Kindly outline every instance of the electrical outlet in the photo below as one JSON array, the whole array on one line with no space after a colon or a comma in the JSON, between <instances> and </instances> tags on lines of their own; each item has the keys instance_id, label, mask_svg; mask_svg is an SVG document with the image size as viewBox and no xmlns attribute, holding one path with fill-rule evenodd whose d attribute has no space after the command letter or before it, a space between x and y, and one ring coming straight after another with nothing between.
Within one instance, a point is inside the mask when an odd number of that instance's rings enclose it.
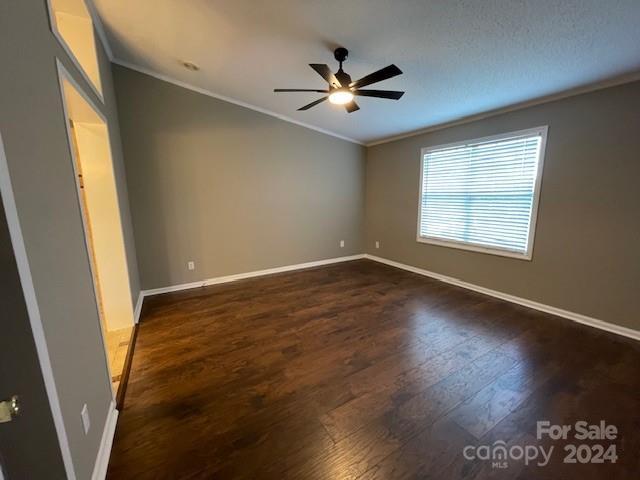
<instances>
[{"instance_id":1,"label":"electrical outlet","mask_svg":"<svg viewBox=\"0 0 640 480\"><path fill-rule=\"evenodd\" d=\"M380 243L381 242L377 241L375 243L375 248L378 249L380 248Z\"/></svg>"},{"instance_id":2,"label":"electrical outlet","mask_svg":"<svg viewBox=\"0 0 640 480\"><path fill-rule=\"evenodd\" d=\"M344 248L345 244L344 240L340 240L340 248Z\"/></svg>"},{"instance_id":3,"label":"electrical outlet","mask_svg":"<svg viewBox=\"0 0 640 480\"><path fill-rule=\"evenodd\" d=\"M90 427L91 424L90 419L88 408L86 404L85 403L81 411L81 417L85 435L88 434Z\"/></svg>"},{"instance_id":4,"label":"electrical outlet","mask_svg":"<svg viewBox=\"0 0 640 480\"><path fill-rule=\"evenodd\" d=\"M193 261L189 261L187 265L188 266L188 270L194 270L195 268L195 262Z\"/></svg>"}]
</instances>

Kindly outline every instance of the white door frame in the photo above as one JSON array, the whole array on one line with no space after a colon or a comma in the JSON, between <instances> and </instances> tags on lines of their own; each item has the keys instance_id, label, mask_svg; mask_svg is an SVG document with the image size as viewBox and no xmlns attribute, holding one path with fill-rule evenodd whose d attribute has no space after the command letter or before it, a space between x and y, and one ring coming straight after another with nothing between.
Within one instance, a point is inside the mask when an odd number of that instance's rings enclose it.
<instances>
[{"instance_id":1,"label":"white door frame","mask_svg":"<svg viewBox=\"0 0 640 480\"><path fill-rule=\"evenodd\" d=\"M66 69L60 60L56 58L59 87L63 108L65 127L69 149L71 155L79 206L82 212L83 235L88 254L96 303L96 308L101 321L100 330L109 382L112 394L112 398L115 402L116 393L113 388L111 369L107 353L107 344L103 328L107 323L98 304L99 292L95 280L98 271L91 253L93 247L90 243L86 221L87 216L85 210L85 206L82 200L82 193L78 173L78 167L80 160L76 156L76 152L73 146L73 134L69 126L70 111L65 96L64 85L65 81L72 85L77 92L102 121L106 127L109 150L109 155L111 162L110 167L114 183L116 178L111 147L109 124L107 118ZM126 262L126 248L125 251L125 268L127 280L127 288L130 292L130 276L128 266ZM131 309L132 313L131 326L135 325L135 306L132 301ZM117 209L121 212L116 183L116 196L115 200ZM124 232L122 226L122 218L120 218L120 232L124 246Z\"/></svg>"}]
</instances>

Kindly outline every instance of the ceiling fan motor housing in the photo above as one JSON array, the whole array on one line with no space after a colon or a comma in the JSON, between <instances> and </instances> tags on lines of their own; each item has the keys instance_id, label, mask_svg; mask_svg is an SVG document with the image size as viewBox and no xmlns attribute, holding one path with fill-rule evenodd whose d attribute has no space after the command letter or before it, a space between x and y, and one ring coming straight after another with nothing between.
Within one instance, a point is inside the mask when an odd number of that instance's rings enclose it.
<instances>
[{"instance_id":1,"label":"ceiling fan motor housing","mask_svg":"<svg viewBox=\"0 0 640 480\"><path fill-rule=\"evenodd\" d=\"M334 57L337 61L341 63L345 61L348 57L348 50L345 48L341 47L334 49Z\"/></svg>"}]
</instances>

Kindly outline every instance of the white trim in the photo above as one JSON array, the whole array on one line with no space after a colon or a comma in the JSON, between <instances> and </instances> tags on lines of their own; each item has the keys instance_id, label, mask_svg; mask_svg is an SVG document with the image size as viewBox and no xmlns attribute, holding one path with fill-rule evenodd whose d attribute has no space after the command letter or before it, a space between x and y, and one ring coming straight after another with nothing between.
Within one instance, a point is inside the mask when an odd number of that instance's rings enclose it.
<instances>
[{"instance_id":1,"label":"white trim","mask_svg":"<svg viewBox=\"0 0 640 480\"><path fill-rule=\"evenodd\" d=\"M144 67L111 56L111 62L169 83L218 99L269 115L291 123L366 147L372 147L457 126L471 123L481 120L567 98L633 82L640 80L640 72L634 72L598 82L547 95L541 97L470 115L415 130L370 141L361 141L299 121L287 116L232 98L221 95L203 88L197 87Z\"/></svg>"},{"instance_id":2,"label":"white trim","mask_svg":"<svg viewBox=\"0 0 640 480\"><path fill-rule=\"evenodd\" d=\"M76 153L73 147L72 133L69 127L68 121L70 117L64 89L64 81L68 81L80 96L87 102L89 106L102 121L107 129L107 141L109 149L110 166L112 170L112 174L115 183L115 175L108 123L106 117L65 68L60 60L56 58L59 86L63 110L65 128L73 169L79 207L82 213L81 217L83 229L83 235L92 277L97 314L101 319L100 332L105 354L105 360L108 378L112 378L110 366L107 355L107 345L102 325L106 325L106 320L102 316L102 312L97 303L99 296L98 288L94 280L97 270L91 254L91 247L87 233L88 229L85 223L84 205L81 199L81 188L77 168L79 161L76 157ZM125 259L124 267L127 274L127 281L129 282L128 291L130 291L130 279L128 266ZM121 237L124 245L124 237L122 219L119 214L120 220ZM116 204L119 212L121 212L116 183ZM132 314L131 323L135 324L134 306L131 302ZM109 383L114 400L116 395L112 382Z\"/></svg>"},{"instance_id":3,"label":"white trim","mask_svg":"<svg viewBox=\"0 0 640 480\"><path fill-rule=\"evenodd\" d=\"M65 121L69 118L68 111L64 94L64 90L62 81L67 80L77 91L80 95L89 105L93 111L97 114L108 129L108 121L106 116L76 80L69 72L60 59L56 57L56 65L58 73L59 87L62 98L63 106L64 107ZM110 142L109 145L111 149Z\"/></svg>"},{"instance_id":4,"label":"white trim","mask_svg":"<svg viewBox=\"0 0 640 480\"><path fill-rule=\"evenodd\" d=\"M360 259L365 258L365 254L358 254L349 256L339 257L297 264L278 267L256 271L211 278L200 281L146 290L141 292L145 297L148 296L202 287L231 282L244 279L292 271Z\"/></svg>"},{"instance_id":5,"label":"white trim","mask_svg":"<svg viewBox=\"0 0 640 480\"><path fill-rule=\"evenodd\" d=\"M235 99L221 95L203 88L197 87L144 67L111 56L111 62L181 87L278 118L285 121L366 147L372 147L457 126L466 124L535 106L579 95L633 82L640 80L640 71L626 74L609 79L547 95L541 97L470 115L415 130L370 141L361 141L299 121L284 115Z\"/></svg>"},{"instance_id":6,"label":"white trim","mask_svg":"<svg viewBox=\"0 0 640 480\"><path fill-rule=\"evenodd\" d=\"M170 77L147 68L114 58L112 62L124 67L150 76L168 83L220 100L230 103L274 117L287 122L331 136L353 143L364 146L364 143L328 130L305 123L292 118L230 97L224 96L203 88L192 85Z\"/></svg>"},{"instance_id":7,"label":"white trim","mask_svg":"<svg viewBox=\"0 0 640 480\"><path fill-rule=\"evenodd\" d=\"M542 185L542 179L544 172L544 164L546 153L546 149L548 134L548 125L536 128L540 131L541 141L539 155L532 204L532 209L530 219L527 246L526 259L531 261L533 254L538 215L538 211Z\"/></svg>"},{"instance_id":8,"label":"white trim","mask_svg":"<svg viewBox=\"0 0 640 480\"><path fill-rule=\"evenodd\" d=\"M416 242L472 251L530 261L532 258L534 243L543 170L547 139L548 127L547 125L522 130L455 142L447 144L431 146L422 148L420 154L420 169L418 195L418 205ZM503 248L486 246L449 239L423 236L420 234L422 213L422 196L424 176L424 156L431 151L465 145L488 142L527 135L539 135L541 138L533 196L526 251L523 253Z\"/></svg>"},{"instance_id":9,"label":"white trim","mask_svg":"<svg viewBox=\"0 0 640 480\"><path fill-rule=\"evenodd\" d=\"M418 235L415 240L420 243L470 251L487 254L501 256L521 260L530 261L532 257L530 254L526 255L518 252L505 249L480 246L480 245L471 244L460 241L445 239L441 239L434 237L422 237Z\"/></svg>"},{"instance_id":10,"label":"white trim","mask_svg":"<svg viewBox=\"0 0 640 480\"><path fill-rule=\"evenodd\" d=\"M634 72L598 82L570 89L564 91L517 103L487 111L462 117L449 121L400 134L394 135L364 143L365 147L371 147L442 130L461 125L472 123L477 121L528 108L592 92L633 82L640 80L640 72Z\"/></svg>"},{"instance_id":11,"label":"white trim","mask_svg":"<svg viewBox=\"0 0 640 480\"><path fill-rule=\"evenodd\" d=\"M105 480L108 466L116 428L119 411L115 407L115 403L113 400L110 405L104 427L99 449L94 466L91 480Z\"/></svg>"},{"instance_id":12,"label":"white trim","mask_svg":"<svg viewBox=\"0 0 640 480\"><path fill-rule=\"evenodd\" d=\"M545 136L548 130L548 126L544 125L544 126L533 127L516 131L501 133L483 137L463 140L449 143L430 146L422 148L422 153L428 153L432 151L448 148L463 146L470 144L484 143L489 142L517 137L532 135L536 135Z\"/></svg>"},{"instance_id":13,"label":"white trim","mask_svg":"<svg viewBox=\"0 0 640 480\"><path fill-rule=\"evenodd\" d=\"M636 340L640 340L640 331L611 323L591 317L544 304L513 295L483 287L455 278L373 255L365 254L364 258L388 265L397 268L428 277L453 285L533 309L561 317L592 327Z\"/></svg>"},{"instance_id":14,"label":"white trim","mask_svg":"<svg viewBox=\"0 0 640 480\"><path fill-rule=\"evenodd\" d=\"M76 476L65 426L48 349L31 274L27 255L12 187L9 170L1 135L0 133L0 193L4 207L10 235L29 318L32 332L55 427L67 478L71 480L75 480Z\"/></svg>"},{"instance_id":15,"label":"white trim","mask_svg":"<svg viewBox=\"0 0 640 480\"><path fill-rule=\"evenodd\" d=\"M95 30L96 30L100 39L104 49L108 57L109 61L113 61L113 52L109 43L107 34L104 28L104 25L95 5L93 0L85 0L85 4L92 18Z\"/></svg>"},{"instance_id":16,"label":"white trim","mask_svg":"<svg viewBox=\"0 0 640 480\"><path fill-rule=\"evenodd\" d=\"M135 307L134 312L134 324L138 324L139 322L143 304L144 298L144 293L140 290L138 297Z\"/></svg>"},{"instance_id":17,"label":"white trim","mask_svg":"<svg viewBox=\"0 0 640 480\"><path fill-rule=\"evenodd\" d=\"M91 80L83 67L59 31L57 25L54 11L50 0L47 0L47 4L49 15L51 30L60 45L67 54L76 68L87 83L104 105L105 101L102 91L102 72L100 66L97 49L96 52L96 60L98 72L98 76L100 80L100 88ZM95 23L91 11L87 6L86 0L82 0L89 13L91 22L95 32ZM94 45L95 43L95 34L94 36Z\"/></svg>"},{"instance_id":18,"label":"white trim","mask_svg":"<svg viewBox=\"0 0 640 480\"><path fill-rule=\"evenodd\" d=\"M76 167L78 161L75 157L75 151L72 147L72 134L69 130L68 125L68 121L70 117L65 95L64 90L63 80L68 81L89 105L93 111L101 120L104 124L107 130L107 140L109 151L110 166L116 193L115 201L117 206L120 229L126 261L127 253L124 242L124 227L121 212L123 211L118 192L117 178L113 158L113 149L111 143L111 134L109 122L106 116L68 71L60 60L56 57L56 64L58 72L58 78L65 120L65 128L67 132L67 139L69 146L70 154L72 158L78 196L80 199L80 187ZM125 261L125 269L130 290L131 278L128 265ZM133 323L137 323L137 317L135 311L137 307L132 301ZM85 242L88 249L89 247L86 232L86 227L83 215L83 226L85 234ZM83 208L82 202L79 202L81 208ZM92 269L96 268L92 264Z\"/></svg>"}]
</instances>

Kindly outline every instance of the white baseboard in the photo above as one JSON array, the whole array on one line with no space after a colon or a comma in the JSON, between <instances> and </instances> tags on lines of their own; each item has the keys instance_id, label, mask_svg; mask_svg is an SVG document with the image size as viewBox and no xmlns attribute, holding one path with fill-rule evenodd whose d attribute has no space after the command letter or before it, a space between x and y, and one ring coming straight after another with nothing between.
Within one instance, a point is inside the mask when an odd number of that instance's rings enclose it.
<instances>
[{"instance_id":1,"label":"white baseboard","mask_svg":"<svg viewBox=\"0 0 640 480\"><path fill-rule=\"evenodd\" d=\"M144 297L144 293L140 290L138 297L135 307L134 312L134 323L137 324L139 323Z\"/></svg>"},{"instance_id":2,"label":"white baseboard","mask_svg":"<svg viewBox=\"0 0 640 480\"><path fill-rule=\"evenodd\" d=\"M226 283L244 279L285 272L360 259L364 258L435 279L450 284L507 301L513 303L568 319L579 323L640 341L640 331L610 323L588 316L544 304L520 297L476 285L459 279L373 255L367 254L359 254L350 256L340 257L250 272L206 279L201 281L141 291L138 303L141 307L143 297L218 284ZM139 317L139 310L137 305L136 324Z\"/></svg>"},{"instance_id":3,"label":"white baseboard","mask_svg":"<svg viewBox=\"0 0 640 480\"><path fill-rule=\"evenodd\" d=\"M568 319L585 325L637 340L640 340L640 331L606 322L595 318L562 309L501 292L469 283L459 279L440 274L373 255L365 254L364 258L435 279L444 282L520 305Z\"/></svg>"},{"instance_id":4,"label":"white baseboard","mask_svg":"<svg viewBox=\"0 0 640 480\"><path fill-rule=\"evenodd\" d=\"M172 292L218 284L226 283L244 279L285 272L349 261L365 258L365 254L358 254L349 256L332 258L328 259L278 267L262 270L211 278L200 281L147 290L143 290L141 294L143 297Z\"/></svg>"},{"instance_id":5,"label":"white baseboard","mask_svg":"<svg viewBox=\"0 0 640 480\"><path fill-rule=\"evenodd\" d=\"M112 401L109 408L98 453L94 467L93 473L91 479L94 480L105 480L114 437L119 412L115 407L115 402Z\"/></svg>"}]
</instances>

